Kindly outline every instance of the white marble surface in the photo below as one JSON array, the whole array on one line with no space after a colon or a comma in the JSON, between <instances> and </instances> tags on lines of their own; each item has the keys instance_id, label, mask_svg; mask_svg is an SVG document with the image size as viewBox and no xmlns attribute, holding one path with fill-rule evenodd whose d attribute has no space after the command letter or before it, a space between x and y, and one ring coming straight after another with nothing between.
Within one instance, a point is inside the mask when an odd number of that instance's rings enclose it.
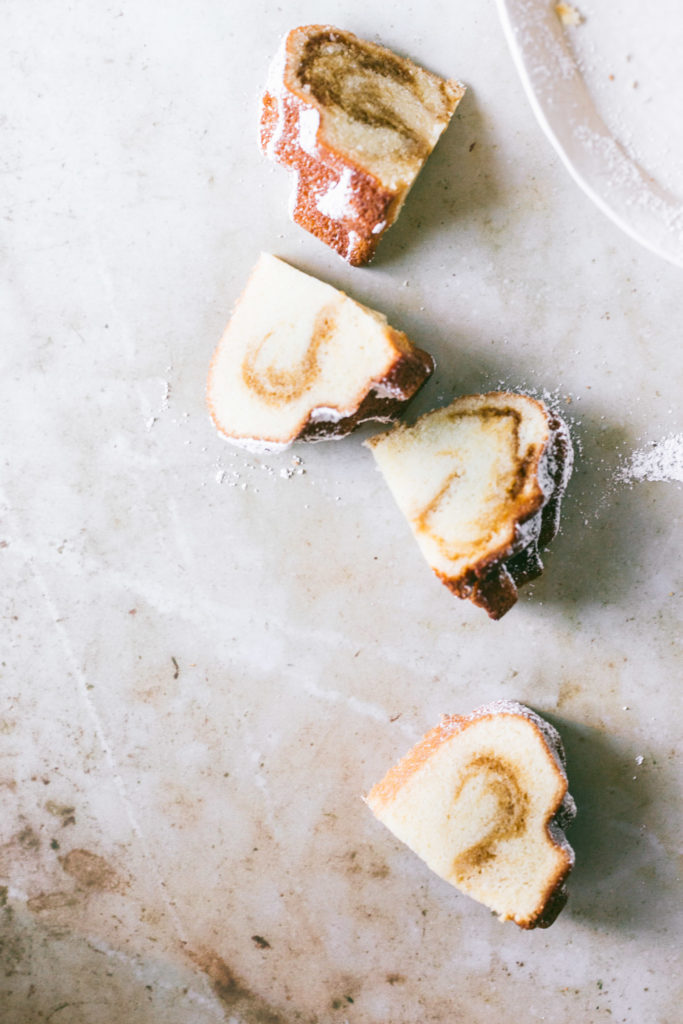
<instances>
[{"instance_id":1,"label":"white marble surface","mask_svg":"<svg viewBox=\"0 0 683 1024\"><path fill-rule=\"evenodd\" d=\"M3 1024L157 1022L414 1024L511 1020L674 1023L680 1004L674 985L680 928L678 876L681 631L681 486L673 482L617 482L617 472L635 449L683 429L681 405L681 273L618 232L574 185L537 127L515 75L492 4L295 3L8 0L3 9L2 242L0 556L3 579L0 740L0 1002ZM292 453L259 459L228 448L213 432L202 399L208 359L251 265L265 248L376 306L436 357L439 369L414 406L424 410L457 393L504 384L554 393L572 425L579 458L545 574L500 623L454 598L431 576L359 439L295 449L305 472L289 476ZM499 695L529 702L562 728L579 817L570 834L578 854L569 906L551 930L527 933L500 922L435 877L373 819L359 797L445 711L458 713ZM383 42L469 84L468 94L371 268L354 271L287 220L287 174L263 160L254 141L257 101L270 56L286 28L326 20Z\"/></svg>"}]
</instances>

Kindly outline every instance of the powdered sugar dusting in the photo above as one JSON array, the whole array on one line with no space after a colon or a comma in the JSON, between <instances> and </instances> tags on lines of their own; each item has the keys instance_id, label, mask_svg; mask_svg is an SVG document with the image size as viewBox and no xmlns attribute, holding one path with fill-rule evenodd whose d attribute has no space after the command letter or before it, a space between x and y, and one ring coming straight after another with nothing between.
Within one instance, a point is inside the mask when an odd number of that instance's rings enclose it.
<instances>
[{"instance_id":1,"label":"powdered sugar dusting","mask_svg":"<svg viewBox=\"0 0 683 1024\"><path fill-rule=\"evenodd\" d=\"M355 216L355 211L353 207L354 192L352 184L353 174L349 168L345 168L339 180L328 190L318 197L316 204L318 211L324 215L334 220Z\"/></svg>"},{"instance_id":2,"label":"powdered sugar dusting","mask_svg":"<svg viewBox=\"0 0 683 1024\"><path fill-rule=\"evenodd\" d=\"M678 0L658 0L652 9L633 0L616 6L597 0L582 0L581 7L586 20L579 31L569 34L570 45L597 109L612 135L621 143L633 161L677 197L681 199L681 176L683 172L683 140L679 127L679 116L683 93L680 72L680 5Z\"/></svg>"},{"instance_id":3,"label":"powdered sugar dusting","mask_svg":"<svg viewBox=\"0 0 683 1024\"><path fill-rule=\"evenodd\" d=\"M274 465L262 459L255 461L232 459L229 467L224 466L222 458L216 460L214 477L216 484L223 485L246 492L259 493L261 481L265 479L284 479L289 480L295 477L300 477L306 475L306 470L303 459L297 455L293 455L286 464L277 461Z\"/></svg>"},{"instance_id":4,"label":"powdered sugar dusting","mask_svg":"<svg viewBox=\"0 0 683 1024\"><path fill-rule=\"evenodd\" d=\"M338 422L344 418L352 415L354 410L341 410L335 407L327 406L318 406L309 413L309 423L333 423Z\"/></svg>"},{"instance_id":5,"label":"powdered sugar dusting","mask_svg":"<svg viewBox=\"0 0 683 1024\"><path fill-rule=\"evenodd\" d=\"M355 231L352 230L348 232L348 242L346 258L349 259L358 245L361 241L361 236Z\"/></svg>"},{"instance_id":6,"label":"powdered sugar dusting","mask_svg":"<svg viewBox=\"0 0 683 1024\"><path fill-rule=\"evenodd\" d=\"M617 478L626 482L637 480L644 481L676 481L683 482L683 434L672 434L633 453L626 464L619 471Z\"/></svg>"},{"instance_id":7,"label":"powdered sugar dusting","mask_svg":"<svg viewBox=\"0 0 683 1024\"><path fill-rule=\"evenodd\" d=\"M299 144L301 149L309 155L313 156L317 156L317 134L320 123L320 116L318 110L312 107L307 107L303 106L301 110L298 121Z\"/></svg>"}]
</instances>

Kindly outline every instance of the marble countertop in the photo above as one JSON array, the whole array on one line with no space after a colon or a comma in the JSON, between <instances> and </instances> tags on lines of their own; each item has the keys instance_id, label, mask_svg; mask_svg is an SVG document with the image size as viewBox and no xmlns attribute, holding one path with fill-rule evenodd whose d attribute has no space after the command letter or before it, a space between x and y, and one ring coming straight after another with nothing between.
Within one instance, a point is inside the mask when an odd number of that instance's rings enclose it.
<instances>
[{"instance_id":1,"label":"marble countertop","mask_svg":"<svg viewBox=\"0 0 683 1024\"><path fill-rule=\"evenodd\" d=\"M0 999L3 1024L34 1023L415 1024L512 1020L674 1023L681 1002L673 984L680 941L680 868L681 484L628 477L632 453L681 430L681 271L641 248L604 217L572 182L535 122L509 56L493 2L404 6L361 3L103 2L18 0L5 6L2 138L2 325L0 527L3 629L0 674ZM204 409L207 362L252 265L261 250L273 252L377 308L436 358L439 368L412 407L418 413L461 393L506 386L551 395L570 423L578 455L558 537L548 553L545 573L500 623L453 597L429 572L359 436L270 456L248 455L221 442ZM549 931L521 932L442 882L374 820L360 797L437 719L498 697L522 699L562 730L579 816L569 835L578 855L567 908ZM469 91L370 268L354 270L288 220L288 175L262 158L256 144L257 105L269 60L287 28L312 21L339 24L467 83Z\"/></svg>"}]
</instances>

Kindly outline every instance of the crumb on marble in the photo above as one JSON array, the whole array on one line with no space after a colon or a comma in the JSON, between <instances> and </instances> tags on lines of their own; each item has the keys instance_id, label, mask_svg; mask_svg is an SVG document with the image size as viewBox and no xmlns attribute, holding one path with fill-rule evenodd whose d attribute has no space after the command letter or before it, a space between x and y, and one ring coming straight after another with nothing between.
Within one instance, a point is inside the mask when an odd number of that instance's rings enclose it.
<instances>
[{"instance_id":1,"label":"crumb on marble","mask_svg":"<svg viewBox=\"0 0 683 1024\"><path fill-rule=\"evenodd\" d=\"M572 5L561 2L555 5L555 11L562 24L566 26L575 27L581 24L584 19L580 12Z\"/></svg>"}]
</instances>

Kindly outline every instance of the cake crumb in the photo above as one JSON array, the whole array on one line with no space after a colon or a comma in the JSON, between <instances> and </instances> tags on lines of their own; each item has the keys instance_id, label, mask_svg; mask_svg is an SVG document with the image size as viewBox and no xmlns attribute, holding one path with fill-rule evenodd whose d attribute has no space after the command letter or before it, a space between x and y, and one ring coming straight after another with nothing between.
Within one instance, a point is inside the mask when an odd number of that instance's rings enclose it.
<instances>
[{"instance_id":1,"label":"cake crumb","mask_svg":"<svg viewBox=\"0 0 683 1024\"><path fill-rule=\"evenodd\" d=\"M562 24L566 26L575 27L581 24L584 19L580 12L572 5L564 3L559 3L555 5L555 11Z\"/></svg>"}]
</instances>

